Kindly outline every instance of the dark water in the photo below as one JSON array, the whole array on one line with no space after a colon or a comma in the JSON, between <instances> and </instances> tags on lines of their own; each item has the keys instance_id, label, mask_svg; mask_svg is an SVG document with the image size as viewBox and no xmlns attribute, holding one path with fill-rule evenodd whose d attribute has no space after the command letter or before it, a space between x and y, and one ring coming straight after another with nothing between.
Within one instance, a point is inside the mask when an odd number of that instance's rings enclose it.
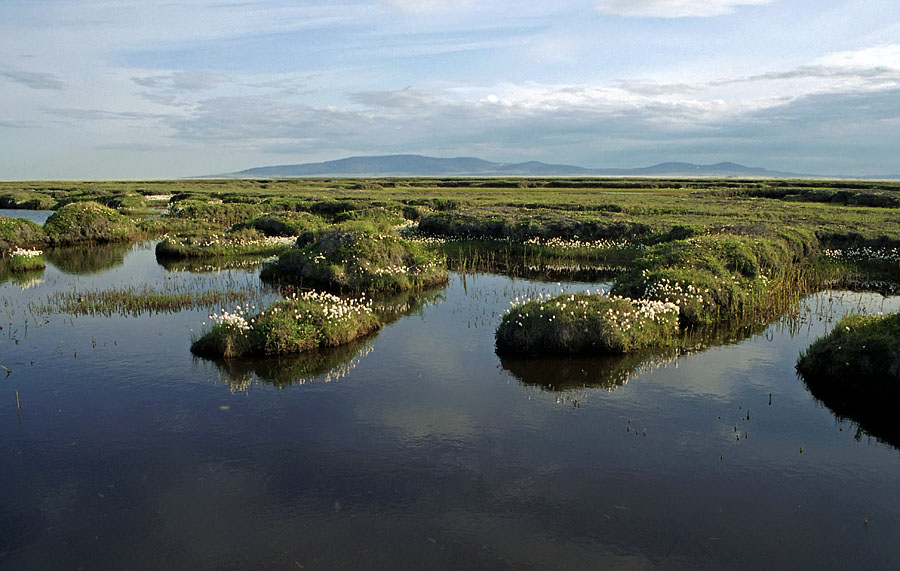
<instances>
[{"instance_id":1,"label":"dark water","mask_svg":"<svg viewBox=\"0 0 900 571\"><path fill-rule=\"evenodd\" d=\"M823 320L847 311L894 311L900 302L871 294L825 293L807 301L801 321L773 323L740 340L681 357L651 356L643 363L585 359L529 361L499 359L493 352L493 329L512 298L542 291L583 290L586 284L549 284L489 275L453 275L447 288L367 340L310 361L298 358L217 364L192 358L188 346L207 311L122 318L31 316L27 305L59 289L104 288L130 283L193 284L201 288L255 286L254 271L195 274L164 270L147 246L108 256L87 273L66 273L53 264L27 288L10 279L0 285L0 363L13 371L0 386L0 569L112 568L435 569L664 569L895 568L900 560L900 455L895 447L862 436L811 397L792 369L798 353L831 325Z\"/></svg>"}]
</instances>

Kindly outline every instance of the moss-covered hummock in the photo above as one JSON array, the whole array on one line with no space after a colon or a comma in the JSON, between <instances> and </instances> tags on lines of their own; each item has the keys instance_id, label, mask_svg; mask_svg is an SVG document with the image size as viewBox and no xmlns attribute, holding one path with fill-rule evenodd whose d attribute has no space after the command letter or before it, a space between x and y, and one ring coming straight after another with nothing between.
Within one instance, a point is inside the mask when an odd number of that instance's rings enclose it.
<instances>
[{"instance_id":1,"label":"moss-covered hummock","mask_svg":"<svg viewBox=\"0 0 900 571\"><path fill-rule=\"evenodd\" d=\"M82 242L93 242L100 243L121 242L136 239L139 233L132 220L113 209L92 201L69 203L59 208L45 223L44 230L52 244L70 244Z\"/></svg>"},{"instance_id":2,"label":"moss-covered hummock","mask_svg":"<svg viewBox=\"0 0 900 571\"><path fill-rule=\"evenodd\" d=\"M373 312L370 303L363 300L345 299L330 294L317 292L307 292L275 303L260 313L251 316L248 311L239 307L232 313L226 311L209 316L213 321L212 327L201 337L192 343L191 351L200 356L212 358L298 353L320 347L333 347L342 345L369 333L380 327L380 322Z\"/></svg>"},{"instance_id":3,"label":"moss-covered hummock","mask_svg":"<svg viewBox=\"0 0 900 571\"><path fill-rule=\"evenodd\" d=\"M266 280L307 285L324 289L357 292L396 292L422 288L446 282L449 277L443 259L420 244L411 243L394 234L363 230L337 230L320 236L310 243L282 254L277 261L263 269L262 276Z\"/></svg>"},{"instance_id":4,"label":"moss-covered hummock","mask_svg":"<svg viewBox=\"0 0 900 571\"><path fill-rule=\"evenodd\" d=\"M22 218L12 218L0 217L0 255L22 246L36 246L45 244L47 240L47 236L41 226L29 220Z\"/></svg>"},{"instance_id":5,"label":"moss-covered hummock","mask_svg":"<svg viewBox=\"0 0 900 571\"><path fill-rule=\"evenodd\" d=\"M815 341L799 358L796 368L812 394L838 415L855 421L864 431L900 447L900 425L897 421L897 411L900 406L900 313L886 316L848 316L839 321L828 335Z\"/></svg>"},{"instance_id":6,"label":"moss-covered hummock","mask_svg":"<svg viewBox=\"0 0 900 571\"><path fill-rule=\"evenodd\" d=\"M496 332L496 349L500 354L621 354L660 343L678 331L678 307L672 303L615 297L599 294L581 293L528 301L520 305L516 305L505 314Z\"/></svg>"}]
</instances>

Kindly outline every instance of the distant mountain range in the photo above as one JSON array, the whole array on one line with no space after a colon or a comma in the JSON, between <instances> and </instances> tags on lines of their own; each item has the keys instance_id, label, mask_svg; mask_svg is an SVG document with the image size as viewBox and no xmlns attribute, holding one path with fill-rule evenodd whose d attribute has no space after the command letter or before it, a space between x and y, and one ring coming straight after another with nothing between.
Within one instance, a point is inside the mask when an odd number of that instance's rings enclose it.
<instances>
[{"instance_id":1,"label":"distant mountain range","mask_svg":"<svg viewBox=\"0 0 900 571\"><path fill-rule=\"evenodd\" d=\"M549 164L537 161L517 163L499 163L471 157L440 158L417 155L387 155L383 156L358 156L323 162L272 166L252 168L219 176L239 178L277 178L330 176L337 177L432 176L466 176L489 177L520 176L612 176L635 177L736 177L767 178L803 177L808 175L775 171L728 162L704 165L681 162L667 162L643 168L619 169L590 168L560 164Z\"/></svg>"}]
</instances>

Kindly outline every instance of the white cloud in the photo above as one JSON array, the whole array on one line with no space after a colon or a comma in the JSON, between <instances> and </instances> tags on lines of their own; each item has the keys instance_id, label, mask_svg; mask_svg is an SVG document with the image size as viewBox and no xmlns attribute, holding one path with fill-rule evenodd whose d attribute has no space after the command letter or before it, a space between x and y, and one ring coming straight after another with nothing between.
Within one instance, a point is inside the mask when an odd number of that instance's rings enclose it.
<instances>
[{"instance_id":1,"label":"white cloud","mask_svg":"<svg viewBox=\"0 0 900 571\"><path fill-rule=\"evenodd\" d=\"M772 0L600 0L598 8L601 12L626 16L641 17L664 18L712 17L731 13L739 6L762 5L768 4Z\"/></svg>"}]
</instances>

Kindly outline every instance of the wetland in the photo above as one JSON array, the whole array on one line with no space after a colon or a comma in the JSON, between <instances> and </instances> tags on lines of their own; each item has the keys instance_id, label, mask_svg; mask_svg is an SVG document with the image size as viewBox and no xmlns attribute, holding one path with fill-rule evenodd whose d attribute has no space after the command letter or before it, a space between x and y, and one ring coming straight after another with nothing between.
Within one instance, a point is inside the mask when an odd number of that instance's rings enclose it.
<instances>
[{"instance_id":1,"label":"wetland","mask_svg":"<svg viewBox=\"0 0 900 571\"><path fill-rule=\"evenodd\" d=\"M9 246L42 249L43 268L13 272L9 254L0 260L0 458L0 567L13 569L86 567L547 569L551 568L694 569L823 568L891 568L900 558L895 531L900 528L900 441L891 409L859 414L809 386L795 371L798 358L847 316L898 313L900 222L893 183L861 183L842 190L837 181L533 180L379 180L0 183L4 205L55 207L86 201L116 211L115 239L79 243L27 233L28 242ZM341 299L375 326L329 344L306 328L296 351L262 350L228 358L195 356L190 347L230 315L250 319L277 308L293 311L324 283L315 300ZM599 304L604 312L666 307L664 325L621 351L599 351L587 341L570 355L538 353L579 323L535 329L528 350L502 351L501 326L549 299L562 320L566 303ZM248 241L247 230L280 237L272 248L249 253L207 239ZM352 236L379 237L393 252L353 262ZM318 261L328 261L285 282L261 275ZM45 224L48 211L2 210L0 216ZM411 279L410 268L438 268L437 278ZM600 327L606 336L626 328L620 315ZM622 292L649 304L620 306Z\"/></svg>"}]
</instances>

